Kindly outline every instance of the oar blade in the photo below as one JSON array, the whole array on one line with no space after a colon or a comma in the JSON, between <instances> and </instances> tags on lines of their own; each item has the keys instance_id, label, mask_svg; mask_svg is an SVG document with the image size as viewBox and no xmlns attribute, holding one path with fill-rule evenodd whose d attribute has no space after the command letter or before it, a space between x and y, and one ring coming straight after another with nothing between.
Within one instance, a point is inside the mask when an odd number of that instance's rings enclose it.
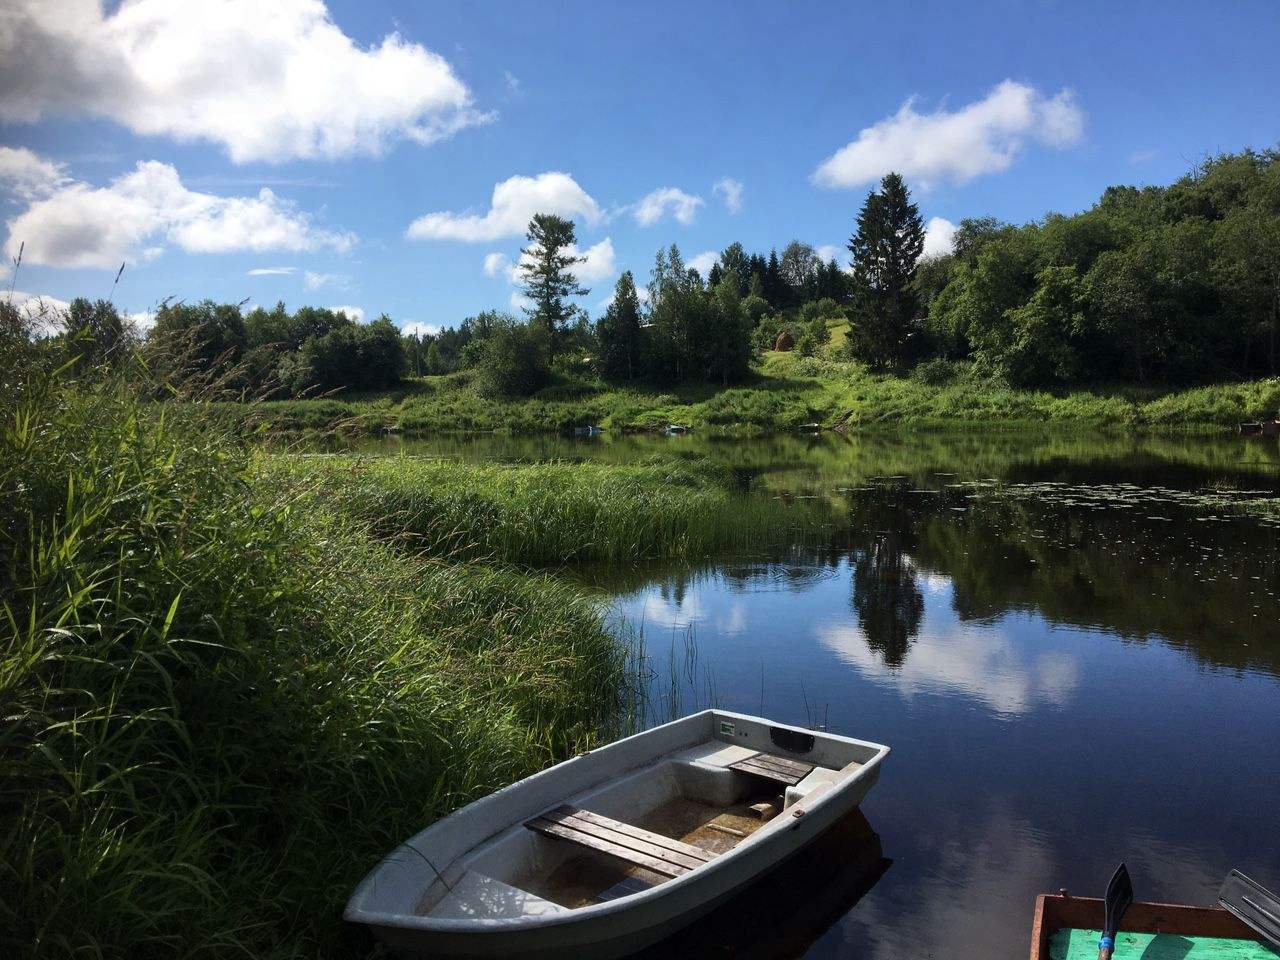
<instances>
[{"instance_id":1,"label":"oar blade","mask_svg":"<svg viewBox=\"0 0 1280 960\"><path fill-rule=\"evenodd\" d=\"M1280 946L1280 898L1238 871L1233 869L1225 879L1219 894L1219 904L1275 944Z\"/></svg>"},{"instance_id":2,"label":"oar blade","mask_svg":"<svg viewBox=\"0 0 1280 960\"><path fill-rule=\"evenodd\" d=\"M1124 914L1134 900L1132 884L1125 863L1121 862L1108 884L1105 896L1105 911L1104 934L1113 936L1118 930Z\"/></svg>"}]
</instances>

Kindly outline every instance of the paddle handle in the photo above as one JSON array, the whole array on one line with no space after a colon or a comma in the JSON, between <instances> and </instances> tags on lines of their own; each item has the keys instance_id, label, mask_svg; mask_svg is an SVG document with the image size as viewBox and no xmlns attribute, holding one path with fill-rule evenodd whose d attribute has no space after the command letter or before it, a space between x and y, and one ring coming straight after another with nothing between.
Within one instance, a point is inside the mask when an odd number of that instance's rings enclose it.
<instances>
[{"instance_id":1,"label":"paddle handle","mask_svg":"<svg viewBox=\"0 0 1280 960\"><path fill-rule=\"evenodd\" d=\"M1111 960L1114 949L1114 934L1109 935L1105 934L1100 942L1099 949L1098 960Z\"/></svg>"}]
</instances>

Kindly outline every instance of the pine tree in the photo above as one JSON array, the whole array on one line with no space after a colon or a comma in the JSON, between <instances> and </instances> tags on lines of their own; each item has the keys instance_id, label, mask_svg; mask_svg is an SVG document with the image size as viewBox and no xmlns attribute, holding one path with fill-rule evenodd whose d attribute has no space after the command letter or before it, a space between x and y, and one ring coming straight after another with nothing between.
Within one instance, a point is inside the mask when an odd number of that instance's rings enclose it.
<instances>
[{"instance_id":1,"label":"pine tree","mask_svg":"<svg viewBox=\"0 0 1280 960\"><path fill-rule=\"evenodd\" d=\"M776 310L786 307L787 293L787 288L782 278L777 250L772 248L764 276L764 284L765 296Z\"/></svg>"},{"instance_id":2,"label":"pine tree","mask_svg":"<svg viewBox=\"0 0 1280 960\"><path fill-rule=\"evenodd\" d=\"M575 247L574 222L551 214L536 214L529 225L527 235L529 246L523 250L519 268L522 281L522 293L534 303L533 309L526 309L530 322L545 328L548 365L554 360L556 341L568 321L577 311L576 305L565 305L565 297L586 295L590 290L580 287L571 268L586 259L567 252Z\"/></svg>"},{"instance_id":3,"label":"pine tree","mask_svg":"<svg viewBox=\"0 0 1280 960\"><path fill-rule=\"evenodd\" d=\"M850 342L856 355L878 369L901 361L917 306L910 286L923 248L924 232L923 221L900 175L891 172L882 180L880 190L869 194L859 216L857 230L848 243L853 263L853 322Z\"/></svg>"},{"instance_id":4,"label":"pine tree","mask_svg":"<svg viewBox=\"0 0 1280 960\"><path fill-rule=\"evenodd\" d=\"M640 341L640 310L638 296L633 277L630 271L625 271L617 281L614 297L596 326L596 337L599 342L600 362L605 377L616 379L624 377L631 380L634 376L638 365Z\"/></svg>"}]
</instances>

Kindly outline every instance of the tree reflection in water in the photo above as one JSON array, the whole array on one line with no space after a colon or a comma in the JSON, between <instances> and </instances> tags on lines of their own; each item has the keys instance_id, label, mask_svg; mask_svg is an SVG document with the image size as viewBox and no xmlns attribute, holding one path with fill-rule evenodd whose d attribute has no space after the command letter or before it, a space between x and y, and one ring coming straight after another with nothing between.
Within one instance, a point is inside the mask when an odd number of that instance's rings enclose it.
<instances>
[{"instance_id":1,"label":"tree reflection in water","mask_svg":"<svg viewBox=\"0 0 1280 960\"><path fill-rule=\"evenodd\" d=\"M887 666L896 668L902 666L912 643L918 635L924 607L923 595L918 587L915 566L892 534L882 532L875 535L869 546L856 552L853 563L851 604L869 647L879 653Z\"/></svg>"}]
</instances>

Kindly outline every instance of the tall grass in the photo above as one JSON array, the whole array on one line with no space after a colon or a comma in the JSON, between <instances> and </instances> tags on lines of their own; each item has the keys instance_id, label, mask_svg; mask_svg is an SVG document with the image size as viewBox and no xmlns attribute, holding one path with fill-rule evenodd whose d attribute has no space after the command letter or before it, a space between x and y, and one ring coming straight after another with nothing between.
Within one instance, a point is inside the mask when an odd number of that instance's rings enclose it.
<instances>
[{"instance_id":1,"label":"tall grass","mask_svg":"<svg viewBox=\"0 0 1280 960\"><path fill-rule=\"evenodd\" d=\"M625 563L657 558L702 556L714 549L768 540L790 526L791 518L767 501L744 497L732 488L732 475L709 464L674 460L627 466L596 463L548 463L532 465L470 464L408 458L343 459L299 458L281 462L284 475L305 486L318 483L344 512L369 524L380 536L400 535L407 547L429 555L492 560L525 565L552 565L588 561Z\"/></svg>"},{"instance_id":2,"label":"tall grass","mask_svg":"<svg viewBox=\"0 0 1280 960\"><path fill-rule=\"evenodd\" d=\"M117 382L72 383L59 376L34 376L0 422L0 711L0 956L251 957L341 955L367 947L339 919L341 905L360 876L398 840L460 804L565 756L604 731L618 714L626 657L594 603L563 582L501 570L423 560L338 514L304 485L263 481L256 456L202 419L199 406L151 405Z\"/></svg>"}]
</instances>

